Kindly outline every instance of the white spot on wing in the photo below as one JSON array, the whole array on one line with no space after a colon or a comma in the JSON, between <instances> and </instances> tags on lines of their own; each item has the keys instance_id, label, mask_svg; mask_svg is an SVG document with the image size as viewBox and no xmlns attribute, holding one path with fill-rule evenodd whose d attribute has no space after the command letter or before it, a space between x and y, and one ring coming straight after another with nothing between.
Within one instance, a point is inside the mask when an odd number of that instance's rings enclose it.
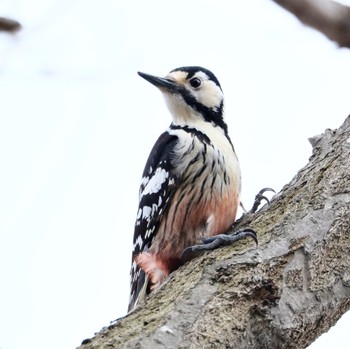
<instances>
[{"instance_id":1,"label":"white spot on wing","mask_svg":"<svg viewBox=\"0 0 350 349\"><path fill-rule=\"evenodd\" d=\"M153 216L157 211L158 209L158 205L157 204L153 204L152 207L152 211L151 215Z\"/></svg>"},{"instance_id":2,"label":"white spot on wing","mask_svg":"<svg viewBox=\"0 0 350 349\"><path fill-rule=\"evenodd\" d=\"M138 246L140 250L141 249L143 240L141 236L139 235L137 238L137 239L133 246L133 251L135 251Z\"/></svg>"},{"instance_id":3,"label":"white spot on wing","mask_svg":"<svg viewBox=\"0 0 350 349\"><path fill-rule=\"evenodd\" d=\"M147 230L146 229L145 238L149 238L153 232L155 227L153 225L153 227Z\"/></svg>"},{"instance_id":4,"label":"white spot on wing","mask_svg":"<svg viewBox=\"0 0 350 349\"><path fill-rule=\"evenodd\" d=\"M141 182L141 186L146 186L149 181L149 177L147 176L146 176L142 178Z\"/></svg>"},{"instance_id":5,"label":"white spot on wing","mask_svg":"<svg viewBox=\"0 0 350 349\"><path fill-rule=\"evenodd\" d=\"M148 206L144 206L142 210L142 219L148 219L152 211L152 208Z\"/></svg>"},{"instance_id":6,"label":"white spot on wing","mask_svg":"<svg viewBox=\"0 0 350 349\"><path fill-rule=\"evenodd\" d=\"M157 168L156 172L148 182L140 196L141 197L149 194L156 193L160 190L162 185L166 180L168 178L169 174L166 170L161 168Z\"/></svg>"},{"instance_id":7,"label":"white spot on wing","mask_svg":"<svg viewBox=\"0 0 350 349\"><path fill-rule=\"evenodd\" d=\"M137 266L136 262L134 261L133 260L132 267L132 272L135 273Z\"/></svg>"}]
</instances>

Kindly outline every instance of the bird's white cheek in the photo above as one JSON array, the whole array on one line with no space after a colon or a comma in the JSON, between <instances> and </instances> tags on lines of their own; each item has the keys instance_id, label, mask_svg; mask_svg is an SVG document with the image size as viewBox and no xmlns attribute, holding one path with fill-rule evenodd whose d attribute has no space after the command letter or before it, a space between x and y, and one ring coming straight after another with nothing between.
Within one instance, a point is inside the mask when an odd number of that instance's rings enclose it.
<instances>
[{"instance_id":1,"label":"bird's white cheek","mask_svg":"<svg viewBox=\"0 0 350 349\"><path fill-rule=\"evenodd\" d=\"M195 96L196 100L200 103L204 105L209 108L214 108L220 106L221 103L223 99L223 95L222 92L219 87L215 84L210 82L210 83L205 86L205 89L197 91Z\"/></svg>"}]
</instances>

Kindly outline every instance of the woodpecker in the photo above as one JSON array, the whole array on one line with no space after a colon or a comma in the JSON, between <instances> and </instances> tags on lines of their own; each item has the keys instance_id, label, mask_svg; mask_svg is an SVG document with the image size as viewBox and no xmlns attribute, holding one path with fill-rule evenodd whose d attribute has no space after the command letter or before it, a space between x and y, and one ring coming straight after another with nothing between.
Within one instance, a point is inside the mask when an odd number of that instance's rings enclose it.
<instances>
[{"instance_id":1,"label":"woodpecker","mask_svg":"<svg viewBox=\"0 0 350 349\"><path fill-rule=\"evenodd\" d=\"M159 137L151 151L144 170L139 191L139 201L133 241L131 276L131 291L128 311L132 310L151 292L158 288L167 276L187 260L187 255L198 248L197 243L204 240L203 249L214 248L221 244L235 241L249 236L256 240L255 232L249 229L234 234L230 237L226 235L235 221L238 207L240 203L241 175L239 163L224 118L224 95L219 81L211 71L197 66L175 68L164 78L138 72L140 76L160 89L172 117L172 122L167 130Z\"/></svg>"}]
</instances>

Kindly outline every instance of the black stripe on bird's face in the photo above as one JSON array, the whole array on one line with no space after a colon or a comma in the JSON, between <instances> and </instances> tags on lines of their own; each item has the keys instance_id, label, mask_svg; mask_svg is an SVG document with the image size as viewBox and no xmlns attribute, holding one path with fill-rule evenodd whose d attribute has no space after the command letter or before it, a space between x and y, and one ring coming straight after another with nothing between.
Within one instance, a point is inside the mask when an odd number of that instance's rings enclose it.
<instances>
[{"instance_id":1,"label":"black stripe on bird's face","mask_svg":"<svg viewBox=\"0 0 350 349\"><path fill-rule=\"evenodd\" d=\"M198 101L191 91L190 91L185 87L178 87L177 93L184 99L185 103L197 112L200 113L205 121L213 123L214 126L218 126L222 128L225 132L226 135L228 132L227 124L225 122L223 118L223 112L224 104L223 99L219 106L212 107L208 107Z\"/></svg>"},{"instance_id":2,"label":"black stripe on bird's face","mask_svg":"<svg viewBox=\"0 0 350 349\"><path fill-rule=\"evenodd\" d=\"M205 68L197 66L190 66L188 67L182 67L174 69L168 74L167 78L173 80L177 85L177 89L172 91L173 94L181 96L187 106L191 107L195 111L202 115L204 121L212 123L215 126L221 127L227 135L227 126L223 119L224 107L224 98L221 86L217 78L212 72Z\"/></svg>"}]
</instances>

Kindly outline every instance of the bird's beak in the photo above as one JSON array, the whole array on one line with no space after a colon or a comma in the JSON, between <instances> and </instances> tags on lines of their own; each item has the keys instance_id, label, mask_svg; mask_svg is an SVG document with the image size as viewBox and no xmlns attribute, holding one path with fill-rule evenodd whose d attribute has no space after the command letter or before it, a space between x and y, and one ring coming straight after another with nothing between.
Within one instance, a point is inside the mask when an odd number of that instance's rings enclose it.
<instances>
[{"instance_id":1,"label":"bird's beak","mask_svg":"<svg viewBox=\"0 0 350 349\"><path fill-rule=\"evenodd\" d=\"M166 90L171 92L175 92L177 89L177 84L173 81L169 79L165 78L158 77L147 74L146 73L138 72L139 76L140 76L149 82L162 90Z\"/></svg>"}]
</instances>

